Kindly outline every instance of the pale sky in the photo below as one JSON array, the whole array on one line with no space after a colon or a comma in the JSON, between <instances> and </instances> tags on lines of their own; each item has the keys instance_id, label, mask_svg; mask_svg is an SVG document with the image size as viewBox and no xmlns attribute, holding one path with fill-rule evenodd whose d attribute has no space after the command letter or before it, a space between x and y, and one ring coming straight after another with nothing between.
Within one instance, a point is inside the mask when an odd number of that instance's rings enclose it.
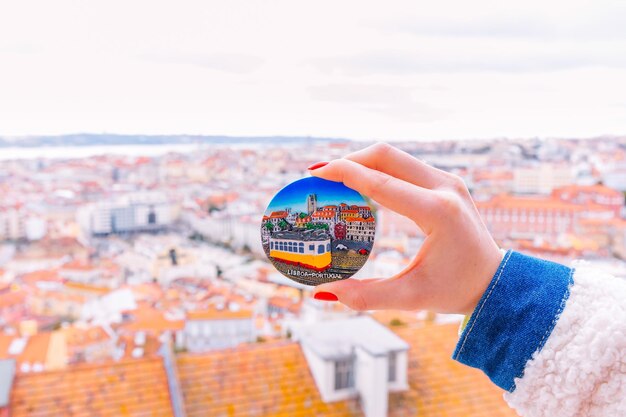
<instances>
[{"instance_id":1,"label":"pale sky","mask_svg":"<svg viewBox=\"0 0 626 417\"><path fill-rule=\"evenodd\" d=\"M603 134L626 134L626 1L375 1L353 0L315 1L205 1L112 0L98 1L0 1L0 135L56 134L84 132L100 133L254 135L304 135L389 140L417 140L510 137L585 137Z\"/></svg>"}]
</instances>

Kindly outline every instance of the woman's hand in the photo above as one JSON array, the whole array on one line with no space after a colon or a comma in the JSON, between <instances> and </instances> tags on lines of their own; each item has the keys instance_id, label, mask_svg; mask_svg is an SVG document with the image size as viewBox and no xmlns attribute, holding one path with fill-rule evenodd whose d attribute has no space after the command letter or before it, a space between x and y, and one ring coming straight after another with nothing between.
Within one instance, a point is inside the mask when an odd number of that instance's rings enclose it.
<instances>
[{"instance_id":1,"label":"woman's hand","mask_svg":"<svg viewBox=\"0 0 626 417\"><path fill-rule=\"evenodd\" d=\"M438 312L471 314L497 269L502 259L502 254L483 222L462 179L457 176L429 166L406 153L386 144L377 144L324 165L318 163L310 168L312 175L329 180L341 182L378 202L382 205L412 219L426 235L424 243L409 266L393 277L362 280L349 279L320 285L315 289L315 298L324 299L333 298L328 293L334 294L339 301L356 310L395 309L426 309Z\"/></svg>"}]
</instances>

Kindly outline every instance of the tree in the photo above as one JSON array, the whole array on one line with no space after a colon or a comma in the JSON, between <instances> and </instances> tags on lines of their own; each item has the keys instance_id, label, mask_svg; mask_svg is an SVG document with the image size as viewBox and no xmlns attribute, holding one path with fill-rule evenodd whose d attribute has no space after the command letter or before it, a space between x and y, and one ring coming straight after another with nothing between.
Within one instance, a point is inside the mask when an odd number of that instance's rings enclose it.
<instances>
[{"instance_id":1,"label":"tree","mask_svg":"<svg viewBox=\"0 0 626 417\"><path fill-rule=\"evenodd\" d=\"M299 214L299 218L302 219L306 217L307 217L307 213L306 213L303 212Z\"/></svg>"},{"instance_id":2,"label":"tree","mask_svg":"<svg viewBox=\"0 0 626 417\"><path fill-rule=\"evenodd\" d=\"M285 220L283 219L282 218L278 224L278 226L282 229L280 230L285 230L289 228L290 226L290 224Z\"/></svg>"},{"instance_id":3,"label":"tree","mask_svg":"<svg viewBox=\"0 0 626 417\"><path fill-rule=\"evenodd\" d=\"M329 228L328 224L322 223L314 223L308 222L310 223L306 223L305 227L307 230L314 229L323 229L328 231L330 229Z\"/></svg>"},{"instance_id":4,"label":"tree","mask_svg":"<svg viewBox=\"0 0 626 417\"><path fill-rule=\"evenodd\" d=\"M273 232L274 228L274 224L272 222L268 221L264 224L264 226L269 232Z\"/></svg>"}]
</instances>

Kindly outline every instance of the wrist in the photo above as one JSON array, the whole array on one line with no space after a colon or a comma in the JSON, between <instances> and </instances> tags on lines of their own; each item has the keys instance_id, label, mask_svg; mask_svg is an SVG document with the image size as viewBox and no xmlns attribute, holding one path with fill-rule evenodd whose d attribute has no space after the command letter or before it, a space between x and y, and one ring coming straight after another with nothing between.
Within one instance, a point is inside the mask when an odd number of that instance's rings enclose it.
<instances>
[{"instance_id":1,"label":"wrist","mask_svg":"<svg viewBox=\"0 0 626 417\"><path fill-rule=\"evenodd\" d=\"M507 251L499 248L495 246L493 251L489 255L486 260L482 262L484 268L477 275L477 276L468 292L470 296L469 300L465 307L459 312L467 316L471 316L479 302L502 263L507 252Z\"/></svg>"}]
</instances>

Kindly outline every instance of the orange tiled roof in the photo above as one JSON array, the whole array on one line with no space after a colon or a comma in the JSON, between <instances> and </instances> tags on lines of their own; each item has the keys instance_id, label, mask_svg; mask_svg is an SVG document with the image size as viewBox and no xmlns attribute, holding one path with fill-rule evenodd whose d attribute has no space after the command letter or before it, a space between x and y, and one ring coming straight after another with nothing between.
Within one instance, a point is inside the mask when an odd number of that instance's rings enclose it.
<instances>
[{"instance_id":1,"label":"orange tiled roof","mask_svg":"<svg viewBox=\"0 0 626 417\"><path fill-rule=\"evenodd\" d=\"M83 347L95 343L100 343L111 338L108 333L100 326L95 326L83 328L75 326L60 330L66 335L67 343L70 348Z\"/></svg>"},{"instance_id":2,"label":"orange tiled roof","mask_svg":"<svg viewBox=\"0 0 626 417\"><path fill-rule=\"evenodd\" d=\"M272 212L269 217L272 218L286 218L288 215L289 214L285 211L274 211L276 212Z\"/></svg>"},{"instance_id":3,"label":"orange tiled roof","mask_svg":"<svg viewBox=\"0 0 626 417\"><path fill-rule=\"evenodd\" d=\"M7 307L12 307L16 305L23 304L25 300L26 295L24 291L20 290L16 291L10 291L0 294L0 310L1 310Z\"/></svg>"},{"instance_id":4,"label":"orange tiled roof","mask_svg":"<svg viewBox=\"0 0 626 417\"><path fill-rule=\"evenodd\" d=\"M273 296L268 299L268 304L281 308L285 309L291 312L296 313L300 311L302 305L302 301L288 297L282 296Z\"/></svg>"},{"instance_id":5,"label":"orange tiled roof","mask_svg":"<svg viewBox=\"0 0 626 417\"><path fill-rule=\"evenodd\" d=\"M333 211L327 210L323 210L321 211L319 210L315 212L310 215L315 218L332 218L336 215L335 214Z\"/></svg>"},{"instance_id":6,"label":"orange tiled roof","mask_svg":"<svg viewBox=\"0 0 626 417\"><path fill-rule=\"evenodd\" d=\"M66 270L81 271L92 271L96 269L94 266L82 261L78 260L74 260L67 263L62 266L62 269Z\"/></svg>"},{"instance_id":7,"label":"orange tiled roof","mask_svg":"<svg viewBox=\"0 0 626 417\"><path fill-rule=\"evenodd\" d=\"M230 416L244 416L251 415L285 417L298 416L355 416L362 415L356 401L343 401L331 403L324 403L321 398L299 345L291 342L278 342L269 344L262 344L198 355L185 354L178 358L178 372L188 417L221 415Z\"/></svg>"},{"instance_id":8,"label":"orange tiled roof","mask_svg":"<svg viewBox=\"0 0 626 417\"><path fill-rule=\"evenodd\" d=\"M118 348L123 348L123 358L129 359L134 358L142 358L155 357L159 356L159 350L161 346L158 336L147 334L143 343L136 344L134 336L130 335L123 335L118 338ZM134 351L138 348L140 349L140 356L133 356Z\"/></svg>"},{"instance_id":9,"label":"orange tiled roof","mask_svg":"<svg viewBox=\"0 0 626 417\"><path fill-rule=\"evenodd\" d=\"M29 337L28 342L19 357L19 361L33 363L38 362L44 364L46 360L52 332L46 332L44 333L39 333Z\"/></svg>"},{"instance_id":10,"label":"orange tiled roof","mask_svg":"<svg viewBox=\"0 0 626 417\"><path fill-rule=\"evenodd\" d=\"M589 192L608 196L617 197L622 197L622 193L619 191L600 184L590 185L577 185L574 184L561 187L554 190L556 194L568 192L570 193Z\"/></svg>"},{"instance_id":11,"label":"orange tiled roof","mask_svg":"<svg viewBox=\"0 0 626 417\"><path fill-rule=\"evenodd\" d=\"M374 222L374 218L372 217L365 218L359 217L348 217L347 219L346 217L346 222L359 222L372 223Z\"/></svg>"},{"instance_id":12,"label":"orange tiled roof","mask_svg":"<svg viewBox=\"0 0 626 417\"><path fill-rule=\"evenodd\" d=\"M509 408L503 399L503 391L495 385L480 371L463 365L450 359L458 338L458 324L439 325L430 324L390 328L410 344L408 376L409 391L391 394L389 400L389 417L419 416L424 417L436 416L459 417L487 416L494 417L517 416L516 412Z\"/></svg>"},{"instance_id":13,"label":"orange tiled roof","mask_svg":"<svg viewBox=\"0 0 626 417\"><path fill-rule=\"evenodd\" d=\"M480 209L493 208L516 209L552 210L573 211L585 211L596 210L605 211L607 208L596 204L590 204L582 205L566 202L553 197L522 197L506 195L499 195L488 201L480 202L476 202L476 206Z\"/></svg>"},{"instance_id":14,"label":"orange tiled roof","mask_svg":"<svg viewBox=\"0 0 626 417\"><path fill-rule=\"evenodd\" d=\"M64 287L68 290L71 290L76 292L90 294L99 295L103 295L111 292L111 289L82 283L78 282L71 281L64 283Z\"/></svg>"},{"instance_id":15,"label":"orange tiled roof","mask_svg":"<svg viewBox=\"0 0 626 417\"><path fill-rule=\"evenodd\" d=\"M0 359L6 359L10 358L15 359L19 371L19 366L23 363L27 363L32 366L34 363L45 364L48 352L51 336L51 332L45 332L36 334L25 339L25 344L21 352L12 355L9 351L10 345L20 337L18 336L0 335Z\"/></svg>"},{"instance_id":16,"label":"orange tiled roof","mask_svg":"<svg viewBox=\"0 0 626 417\"><path fill-rule=\"evenodd\" d=\"M245 310L231 311L226 309L222 310L218 310L213 308L210 308L205 310L191 311L187 312L187 319L192 320L218 320L239 319L252 318L253 313L249 310Z\"/></svg>"},{"instance_id":17,"label":"orange tiled roof","mask_svg":"<svg viewBox=\"0 0 626 417\"><path fill-rule=\"evenodd\" d=\"M58 270L40 270L24 274L20 278L21 281L27 283L32 283L40 281L53 281L58 282L62 281L58 274Z\"/></svg>"},{"instance_id":18,"label":"orange tiled roof","mask_svg":"<svg viewBox=\"0 0 626 417\"><path fill-rule=\"evenodd\" d=\"M166 331L174 331L182 329L184 326L184 320L168 320L164 312L143 304L131 312L133 317L132 321L125 323L120 326L124 330L132 332L139 331L144 331L151 332L158 335Z\"/></svg>"},{"instance_id":19,"label":"orange tiled roof","mask_svg":"<svg viewBox=\"0 0 626 417\"><path fill-rule=\"evenodd\" d=\"M40 415L53 416L69 415L80 416L173 416L165 370L160 358L153 359L131 360L116 363L107 363L95 365L79 365L60 371L24 374L17 374L11 396L11 407L12 417Z\"/></svg>"}]
</instances>

